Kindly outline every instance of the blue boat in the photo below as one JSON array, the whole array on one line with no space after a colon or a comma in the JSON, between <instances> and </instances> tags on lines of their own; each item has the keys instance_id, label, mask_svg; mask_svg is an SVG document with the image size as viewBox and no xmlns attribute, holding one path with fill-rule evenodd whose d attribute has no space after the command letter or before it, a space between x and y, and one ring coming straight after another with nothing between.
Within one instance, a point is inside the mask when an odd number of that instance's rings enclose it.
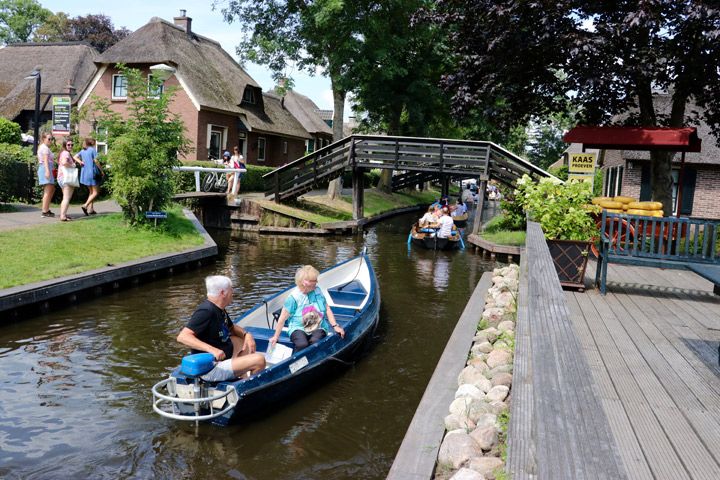
<instances>
[{"instance_id":1,"label":"blue boat","mask_svg":"<svg viewBox=\"0 0 720 480\"><path fill-rule=\"evenodd\" d=\"M187 356L168 378L153 386L153 411L167 418L199 422L204 421L223 426L257 418L257 412L286 401L328 377L332 372L355 358L365 342L371 339L379 320L380 295L375 274L365 250L361 255L336 265L320 273L318 283L336 319L345 331L345 339L332 332L319 342L293 354L291 342L287 332L283 332L274 350L268 353L268 344L283 305L294 285L267 298L233 321L254 336L258 352L266 353L267 365L266 369L252 376L221 382L205 382L198 378L213 367L213 355L204 353Z\"/></svg>"}]
</instances>

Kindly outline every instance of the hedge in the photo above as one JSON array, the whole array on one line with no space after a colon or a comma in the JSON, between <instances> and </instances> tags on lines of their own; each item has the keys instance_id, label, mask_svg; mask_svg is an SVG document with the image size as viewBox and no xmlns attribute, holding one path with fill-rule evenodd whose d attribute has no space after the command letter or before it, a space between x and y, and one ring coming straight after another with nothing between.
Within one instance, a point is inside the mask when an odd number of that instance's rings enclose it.
<instances>
[{"instance_id":1,"label":"hedge","mask_svg":"<svg viewBox=\"0 0 720 480\"><path fill-rule=\"evenodd\" d=\"M255 191L260 192L267 191L270 187L266 185L266 181L261 177L275 169L270 167L251 165L247 165L247 171L241 181L241 192ZM173 172L175 180L175 192L180 193L194 191L195 187L194 172ZM196 160L194 161L183 161L181 165L186 166L214 167L218 165L207 161ZM204 175L201 171L201 180Z\"/></svg>"},{"instance_id":2,"label":"hedge","mask_svg":"<svg viewBox=\"0 0 720 480\"><path fill-rule=\"evenodd\" d=\"M21 128L18 124L0 116L0 144L8 144L19 145L22 143Z\"/></svg>"},{"instance_id":3,"label":"hedge","mask_svg":"<svg viewBox=\"0 0 720 480\"><path fill-rule=\"evenodd\" d=\"M4 143L0 143L0 202L6 203L16 201L22 201L31 203L38 199L40 195L39 188L35 188L35 163L31 148Z\"/></svg>"}]
</instances>

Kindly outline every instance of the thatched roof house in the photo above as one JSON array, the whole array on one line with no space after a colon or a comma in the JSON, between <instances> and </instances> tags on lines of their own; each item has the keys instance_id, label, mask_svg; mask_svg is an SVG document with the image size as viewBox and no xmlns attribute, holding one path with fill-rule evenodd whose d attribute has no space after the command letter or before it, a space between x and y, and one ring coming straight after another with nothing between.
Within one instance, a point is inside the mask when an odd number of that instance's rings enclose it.
<instances>
[{"instance_id":1,"label":"thatched roof house","mask_svg":"<svg viewBox=\"0 0 720 480\"><path fill-rule=\"evenodd\" d=\"M0 116L18 122L24 130L29 130L35 107L35 81L25 78L39 66L41 74L41 91L47 93L67 93L69 84L79 92L85 90L96 71L94 61L99 53L88 44L81 42L64 42L62 43L28 43L12 44L0 49ZM52 107L50 103L40 118L43 122L50 118ZM40 99L44 103L46 94ZM73 104L79 99L74 97Z\"/></svg>"},{"instance_id":2,"label":"thatched roof house","mask_svg":"<svg viewBox=\"0 0 720 480\"><path fill-rule=\"evenodd\" d=\"M152 65L164 64L175 68L175 74L164 83L168 86L176 86L177 90L171 109L182 116L195 153L191 156L201 159L219 157L223 151L239 146L248 161L268 165L280 165L300 157L305 151L304 141L311 137L298 121L282 106L279 99L264 95L261 88L221 46L218 42L193 32L191 18L183 15L174 19L174 24L156 17L139 29L110 48L97 59L98 71L90 87L83 95L80 104L84 104L95 95L111 99L115 110L122 112L127 108L123 79L116 67L118 62L150 74Z\"/></svg>"},{"instance_id":3,"label":"thatched roof house","mask_svg":"<svg viewBox=\"0 0 720 480\"><path fill-rule=\"evenodd\" d=\"M325 122L321 116L321 111L317 105L308 97L293 90L288 90L282 97L282 102L284 106L300 123L314 139L306 141L307 149L310 152L332 143L332 130L328 123ZM272 93L277 96L277 89Z\"/></svg>"}]
</instances>

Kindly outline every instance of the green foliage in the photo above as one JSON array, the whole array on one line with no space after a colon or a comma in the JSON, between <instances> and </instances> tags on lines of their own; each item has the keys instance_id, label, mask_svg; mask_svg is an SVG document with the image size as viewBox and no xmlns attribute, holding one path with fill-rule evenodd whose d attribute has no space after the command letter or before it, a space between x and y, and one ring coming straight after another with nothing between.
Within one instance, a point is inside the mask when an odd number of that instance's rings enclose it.
<instances>
[{"instance_id":1,"label":"green foliage","mask_svg":"<svg viewBox=\"0 0 720 480\"><path fill-rule=\"evenodd\" d=\"M539 222L545 234L546 238L564 240L589 241L596 233L596 225L590 213L599 212L600 208L589 204L593 194L583 182L570 181L565 183L559 183L552 179L542 179L537 183L533 183L529 176L525 175L517 181L516 196L516 202L520 203L534 221Z\"/></svg>"},{"instance_id":2,"label":"green foliage","mask_svg":"<svg viewBox=\"0 0 720 480\"><path fill-rule=\"evenodd\" d=\"M372 170L364 172L363 179L363 184L364 188L373 188L377 186L380 179L381 173L381 169L372 169ZM343 174L343 185L348 187L352 185L352 171L345 171Z\"/></svg>"},{"instance_id":3,"label":"green foliage","mask_svg":"<svg viewBox=\"0 0 720 480\"><path fill-rule=\"evenodd\" d=\"M566 165L561 165L563 166L556 167L549 169L549 173L550 173L555 176L561 180L565 181L568 179L569 173L568 166Z\"/></svg>"},{"instance_id":4,"label":"green foliage","mask_svg":"<svg viewBox=\"0 0 720 480\"><path fill-rule=\"evenodd\" d=\"M484 330L488 328L489 324L487 320L488 319L482 318L479 322L476 331L479 331L477 332Z\"/></svg>"},{"instance_id":5,"label":"green foliage","mask_svg":"<svg viewBox=\"0 0 720 480\"><path fill-rule=\"evenodd\" d=\"M543 169L547 169L552 164L559 160L567 145L562 138L565 132L576 125L575 115L571 106L568 106L568 112L553 113L543 119L531 122L531 138L528 144L528 159L534 164Z\"/></svg>"},{"instance_id":6,"label":"green foliage","mask_svg":"<svg viewBox=\"0 0 720 480\"><path fill-rule=\"evenodd\" d=\"M131 225L147 222L144 216L144 211L164 209L168 204L174 191L173 166L179 165L178 154L188 152L188 141L184 134L184 126L180 117L169 112L169 104L172 98L172 91L155 96L149 93L158 90L160 83L157 79L151 79L150 86L140 71L118 65L120 72L127 77L128 85L128 118L123 118L111 108L110 102L106 99L94 98L89 108L94 114L99 126L107 130L109 151L108 160L112 167L113 174L109 183L113 197L121 207L124 215Z\"/></svg>"},{"instance_id":7,"label":"green foliage","mask_svg":"<svg viewBox=\"0 0 720 480\"><path fill-rule=\"evenodd\" d=\"M38 1L34 0L0 0L0 43L10 44L11 43L28 42L34 30L46 20L53 13L42 7Z\"/></svg>"},{"instance_id":8,"label":"green foliage","mask_svg":"<svg viewBox=\"0 0 720 480\"><path fill-rule=\"evenodd\" d=\"M484 231L481 235L483 239L498 245L517 246L521 246L525 245L526 239L526 232L521 230L514 231L504 230L499 230L492 233L488 233Z\"/></svg>"},{"instance_id":9,"label":"green foliage","mask_svg":"<svg viewBox=\"0 0 720 480\"><path fill-rule=\"evenodd\" d=\"M22 143L21 131L20 126L16 123L9 120L3 117L0 117L0 144L13 144L18 145Z\"/></svg>"},{"instance_id":10,"label":"green foliage","mask_svg":"<svg viewBox=\"0 0 720 480\"><path fill-rule=\"evenodd\" d=\"M35 167L34 157L30 148L7 144L0 143L0 202L23 201L32 202L36 197L33 186L35 182Z\"/></svg>"},{"instance_id":11,"label":"green foliage","mask_svg":"<svg viewBox=\"0 0 720 480\"><path fill-rule=\"evenodd\" d=\"M598 167L595 171L593 182L593 195L600 196L602 192L603 180L603 171Z\"/></svg>"}]
</instances>

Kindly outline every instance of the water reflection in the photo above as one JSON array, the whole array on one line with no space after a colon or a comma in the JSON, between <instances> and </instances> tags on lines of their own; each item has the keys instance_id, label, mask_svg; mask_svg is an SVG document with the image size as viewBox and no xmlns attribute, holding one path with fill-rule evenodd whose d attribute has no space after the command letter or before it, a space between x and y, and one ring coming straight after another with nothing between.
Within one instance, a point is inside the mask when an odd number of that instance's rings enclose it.
<instances>
[{"instance_id":1,"label":"water reflection","mask_svg":"<svg viewBox=\"0 0 720 480\"><path fill-rule=\"evenodd\" d=\"M265 237L247 233L212 232L222 249L216 264L116 293L59 312L0 327L0 478L245 478L249 479L350 478L384 478L444 345L482 272L493 266L466 252L407 251L406 237L415 213L373 226L366 234L350 238ZM176 366L184 351L174 338L204 295L202 277L211 274L228 274L239 288L230 312L235 316L281 286L291 283L297 266L308 263L323 269L357 254L367 245L382 290L381 322L373 348L354 366L271 415L243 425L224 428L202 425L196 433L195 427L160 418L152 412L149 388Z\"/></svg>"}]
</instances>

